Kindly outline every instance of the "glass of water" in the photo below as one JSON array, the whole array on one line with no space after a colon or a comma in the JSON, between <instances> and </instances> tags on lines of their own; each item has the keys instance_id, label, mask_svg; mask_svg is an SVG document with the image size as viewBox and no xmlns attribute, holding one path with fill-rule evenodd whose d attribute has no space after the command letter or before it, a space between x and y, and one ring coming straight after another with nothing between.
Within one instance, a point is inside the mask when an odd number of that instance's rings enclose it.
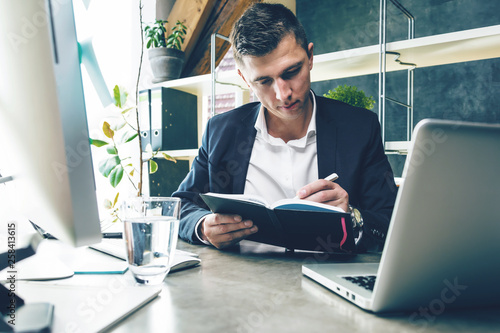
<instances>
[{"instance_id":1,"label":"glass of water","mask_svg":"<svg viewBox=\"0 0 500 333\"><path fill-rule=\"evenodd\" d=\"M174 256L177 243L179 225L180 209L180 199L169 197L139 197L126 200L122 206L122 213L124 225L124 236L126 247L129 267L137 283L150 285L161 284L168 273Z\"/></svg>"}]
</instances>

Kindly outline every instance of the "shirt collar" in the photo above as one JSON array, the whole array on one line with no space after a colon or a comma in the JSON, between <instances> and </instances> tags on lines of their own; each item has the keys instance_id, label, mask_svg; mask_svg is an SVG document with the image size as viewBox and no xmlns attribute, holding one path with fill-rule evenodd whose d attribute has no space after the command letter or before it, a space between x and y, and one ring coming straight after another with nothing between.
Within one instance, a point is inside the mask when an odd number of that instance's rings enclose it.
<instances>
[{"instance_id":1,"label":"shirt collar","mask_svg":"<svg viewBox=\"0 0 500 333\"><path fill-rule=\"evenodd\" d=\"M316 101L315 94L310 89L310 93L313 104L313 110L311 119L309 123L307 132L305 136L299 139L289 141L288 144L296 146L305 146L308 140L315 137L316 133ZM260 137L270 144L276 143L278 141L284 141L280 139L272 137L267 130L267 126L264 113L265 109L262 103L254 126L257 131L257 136Z\"/></svg>"}]
</instances>

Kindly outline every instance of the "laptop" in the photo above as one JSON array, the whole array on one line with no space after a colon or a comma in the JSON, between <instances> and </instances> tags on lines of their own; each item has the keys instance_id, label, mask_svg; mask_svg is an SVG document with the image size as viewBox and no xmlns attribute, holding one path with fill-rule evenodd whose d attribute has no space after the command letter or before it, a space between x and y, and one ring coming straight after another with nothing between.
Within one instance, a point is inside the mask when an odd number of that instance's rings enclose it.
<instances>
[{"instance_id":1,"label":"laptop","mask_svg":"<svg viewBox=\"0 0 500 333\"><path fill-rule=\"evenodd\" d=\"M375 313L411 311L417 316L431 313L438 314L449 308L479 307L500 305L500 261L497 257L500 253L500 125L496 125L427 119L420 122L416 126L403 173L404 180L399 189L385 245L379 264L367 263L353 263L331 264L314 263L303 265L302 270L304 275L364 309Z\"/></svg>"}]
</instances>

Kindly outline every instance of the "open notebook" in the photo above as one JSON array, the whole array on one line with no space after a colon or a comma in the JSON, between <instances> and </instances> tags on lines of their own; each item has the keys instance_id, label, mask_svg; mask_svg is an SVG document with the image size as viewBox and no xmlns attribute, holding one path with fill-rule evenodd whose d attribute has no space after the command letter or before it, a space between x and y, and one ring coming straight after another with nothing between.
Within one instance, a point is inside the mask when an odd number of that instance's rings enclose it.
<instances>
[{"instance_id":1,"label":"open notebook","mask_svg":"<svg viewBox=\"0 0 500 333\"><path fill-rule=\"evenodd\" d=\"M122 260L126 262L126 254L124 240L120 239L103 239L100 243L89 246L92 249L104 253ZM172 272L192 267L199 265L201 261L198 257L198 255L194 253L176 249L172 264L170 270Z\"/></svg>"}]
</instances>

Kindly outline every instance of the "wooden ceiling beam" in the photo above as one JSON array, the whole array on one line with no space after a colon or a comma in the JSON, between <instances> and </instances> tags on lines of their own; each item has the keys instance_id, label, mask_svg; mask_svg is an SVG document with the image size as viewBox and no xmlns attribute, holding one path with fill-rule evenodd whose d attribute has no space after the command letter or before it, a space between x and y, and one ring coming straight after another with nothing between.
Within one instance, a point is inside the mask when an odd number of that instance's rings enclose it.
<instances>
[{"instance_id":1,"label":"wooden ceiling beam","mask_svg":"<svg viewBox=\"0 0 500 333\"><path fill-rule=\"evenodd\" d=\"M256 2L262 2L262 0L217 0L214 5L194 46L186 60L181 77L186 77L210 73L210 41L211 35L215 32L228 37L234 23L250 5ZM216 48L216 64L218 65L230 47L230 43L226 42L221 39L217 39Z\"/></svg>"},{"instance_id":2,"label":"wooden ceiling beam","mask_svg":"<svg viewBox=\"0 0 500 333\"><path fill-rule=\"evenodd\" d=\"M186 60L188 59L197 42L199 37L202 32L206 22L216 3L216 0L177 0L174 5L168 17L168 22L165 26L167 30L167 36L171 33L171 29L173 28L177 21L180 21L187 26L187 33L182 48L185 53Z\"/></svg>"}]
</instances>

